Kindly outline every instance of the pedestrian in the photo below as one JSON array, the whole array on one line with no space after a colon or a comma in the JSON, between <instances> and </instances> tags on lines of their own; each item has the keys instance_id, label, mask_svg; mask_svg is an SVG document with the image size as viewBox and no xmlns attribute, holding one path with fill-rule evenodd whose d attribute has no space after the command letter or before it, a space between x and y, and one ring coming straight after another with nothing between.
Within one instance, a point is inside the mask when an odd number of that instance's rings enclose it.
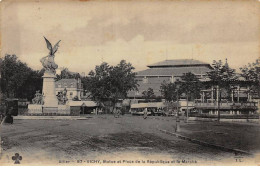
<instances>
[{"instance_id":1,"label":"pedestrian","mask_svg":"<svg viewBox=\"0 0 260 169\"><path fill-rule=\"evenodd\" d=\"M119 108L117 106L114 110L114 117L117 118L120 116L121 112Z\"/></svg>"},{"instance_id":2,"label":"pedestrian","mask_svg":"<svg viewBox=\"0 0 260 169\"><path fill-rule=\"evenodd\" d=\"M146 119L148 114L147 115L148 111L147 113L147 108L144 109L144 114L143 118Z\"/></svg>"},{"instance_id":3,"label":"pedestrian","mask_svg":"<svg viewBox=\"0 0 260 169\"><path fill-rule=\"evenodd\" d=\"M4 123L8 123L13 124L13 119L12 115L13 111L13 107L9 107L6 113L6 115L4 119L3 120Z\"/></svg>"}]
</instances>

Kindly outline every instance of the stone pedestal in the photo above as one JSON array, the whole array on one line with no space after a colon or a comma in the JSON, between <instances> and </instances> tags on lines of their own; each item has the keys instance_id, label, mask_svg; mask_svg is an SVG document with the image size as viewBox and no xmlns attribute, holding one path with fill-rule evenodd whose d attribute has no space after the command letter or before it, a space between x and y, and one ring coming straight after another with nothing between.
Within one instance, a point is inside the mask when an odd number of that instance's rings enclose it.
<instances>
[{"instance_id":1,"label":"stone pedestal","mask_svg":"<svg viewBox=\"0 0 260 169\"><path fill-rule=\"evenodd\" d=\"M43 88L42 93L44 97L43 113L57 113L58 111L58 100L56 96L55 89L55 79L54 81L55 76L54 74L47 72L45 72L43 78Z\"/></svg>"},{"instance_id":2,"label":"stone pedestal","mask_svg":"<svg viewBox=\"0 0 260 169\"><path fill-rule=\"evenodd\" d=\"M35 114L36 115L42 114L42 105L30 104L28 106L28 114L33 115Z\"/></svg>"}]
</instances>

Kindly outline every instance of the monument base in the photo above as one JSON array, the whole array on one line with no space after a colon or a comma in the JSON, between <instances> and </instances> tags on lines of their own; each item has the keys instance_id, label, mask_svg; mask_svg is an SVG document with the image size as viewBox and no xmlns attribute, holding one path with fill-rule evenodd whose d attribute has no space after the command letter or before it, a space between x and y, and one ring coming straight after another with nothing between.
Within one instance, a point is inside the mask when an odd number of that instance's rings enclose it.
<instances>
[{"instance_id":1,"label":"monument base","mask_svg":"<svg viewBox=\"0 0 260 169\"><path fill-rule=\"evenodd\" d=\"M44 97L44 108L47 108L46 111L49 111L49 109L53 110L57 109L58 105L58 100L55 91L55 77L57 77L53 74L48 72L45 72L43 78L43 88L42 93Z\"/></svg>"},{"instance_id":2,"label":"monument base","mask_svg":"<svg viewBox=\"0 0 260 169\"><path fill-rule=\"evenodd\" d=\"M68 105L58 105L58 107L44 107L44 105L40 105L30 104L28 106L28 113L24 114L26 115L35 116L33 115L38 116L47 116L45 115L52 116L68 116L72 115L70 111L70 106Z\"/></svg>"},{"instance_id":3,"label":"monument base","mask_svg":"<svg viewBox=\"0 0 260 169\"><path fill-rule=\"evenodd\" d=\"M37 115L42 114L42 105L33 104L29 104L28 107L28 114Z\"/></svg>"},{"instance_id":4,"label":"monument base","mask_svg":"<svg viewBox=\"0 0 260 169\"><path fill-rule=\"evenodd\" d=\"M57 114L58 112L58 107L43 107L43 109L42 113L45 114L45 113L50 114Z\"/></svg>"}]
</instances>

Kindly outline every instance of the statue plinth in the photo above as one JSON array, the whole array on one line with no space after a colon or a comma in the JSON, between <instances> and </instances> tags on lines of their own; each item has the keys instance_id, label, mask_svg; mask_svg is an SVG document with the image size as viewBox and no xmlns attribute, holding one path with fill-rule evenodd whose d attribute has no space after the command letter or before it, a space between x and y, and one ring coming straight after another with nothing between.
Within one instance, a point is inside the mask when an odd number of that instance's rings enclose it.
<instances>
[{"instance_id":1,"label":"statue plinth","mask_svg":"<svg viewBox=\"0 0 260 169\"><path fill-rule=\"evenodd\" d=\"M55 91L55 78L56 76L54 74L47 71L46 70L43 76L43 88L42 93L44 97L43 113L56 113L58 110L58 102Z\"/></svg>"}]
</instances>

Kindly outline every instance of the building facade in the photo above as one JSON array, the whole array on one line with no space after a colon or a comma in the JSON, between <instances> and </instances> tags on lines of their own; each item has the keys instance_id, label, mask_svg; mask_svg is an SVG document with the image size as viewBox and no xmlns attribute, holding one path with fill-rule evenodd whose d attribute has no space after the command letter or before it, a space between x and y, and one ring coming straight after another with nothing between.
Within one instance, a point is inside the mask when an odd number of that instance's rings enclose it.
<instances>
[{"instance_id":1,"label":"building facade","mask_svg":"<svg viewBox=\"0 0 260 169\"><path fill-rule=\"evenodd\" d=\"M181 96L179 101L180 103L180 111L184 112L188 109L196 109L199 114L208 114L217 115L219 111L221 115L222 114L237 115L248 114L252 114L256 113L257 108L258 104L255 102L249 83L243 79L240 78L231 85L231 91L226 91L211 83L206 73L212 70L211 65L197 60L189 59L182 59L180 60L167 60L150 65L148 65L148 69L141 71L137 72L136 78L139 84L138 91L132 91L128 93L128 97L130 100L130 104L137 103L141 101L143 97L143 92L148 90L149 88L153 89L155 97L162 97L160 89L162 83L173 83L176 81L181 81L181 76L185 73L190 72L197 76L203 85L203 89L201 91L201 98L191 102L187 102L186 98ZM227 61L225 66L228 66Z\"/></svg>"},{"instance_id":2,"label":"building facade","mask_svg":"<svg viewBox=\"0 0 260 169\"><path fill-rule=\"evenodd\" d=\"M234 86L232 87L230 92L228 92L216 85L213 85L207 89L201 90L201 99L199 99L195 100L195 107L199 112L201 114L205 114L218 115L218 113L222 114L223 115L232 115L255 114L257 109L257 102L256 102L252 99L253 93L245 81L238 81L232 85Z\"/></svg>"},{"instance_id":3,"label":"building facade","mask_svg":"<svg viewBox=\"0 0 260 169\"><path fill-rule=\"evenodd\" d=\"M82 84L80 79L62 79L60 80L55 82L55 85L56 95L60 92L65 90L66 88L67 92L67 96L68 100L71 100L75 98L76 96L80 101L83 94L83 84Z\"/></svg>"},{"instance_id":4,"label":"building facade","mask_svg":"<svg viewBox=\"0 0 260 169\"><path fill-rule=\"evenodd\" d=\"M130 91L128 94L128 98L134 99L142 98L142 92L147 90L149 88L153 89L154 93L156 97L160 97L162 96L160 90L161 84L165 82L167 83L174 82L178 79L185 73L191 72L191 73L195 74L198 78L202 80L206 78L206 72L210 71L212 68L210 64L196 60L190 59L181 59L177 60L167 60L150 65L147 65L148 69L141 71L137 72L136 78L139 84L138 91Z\"/></svg>"}]
</instances>

